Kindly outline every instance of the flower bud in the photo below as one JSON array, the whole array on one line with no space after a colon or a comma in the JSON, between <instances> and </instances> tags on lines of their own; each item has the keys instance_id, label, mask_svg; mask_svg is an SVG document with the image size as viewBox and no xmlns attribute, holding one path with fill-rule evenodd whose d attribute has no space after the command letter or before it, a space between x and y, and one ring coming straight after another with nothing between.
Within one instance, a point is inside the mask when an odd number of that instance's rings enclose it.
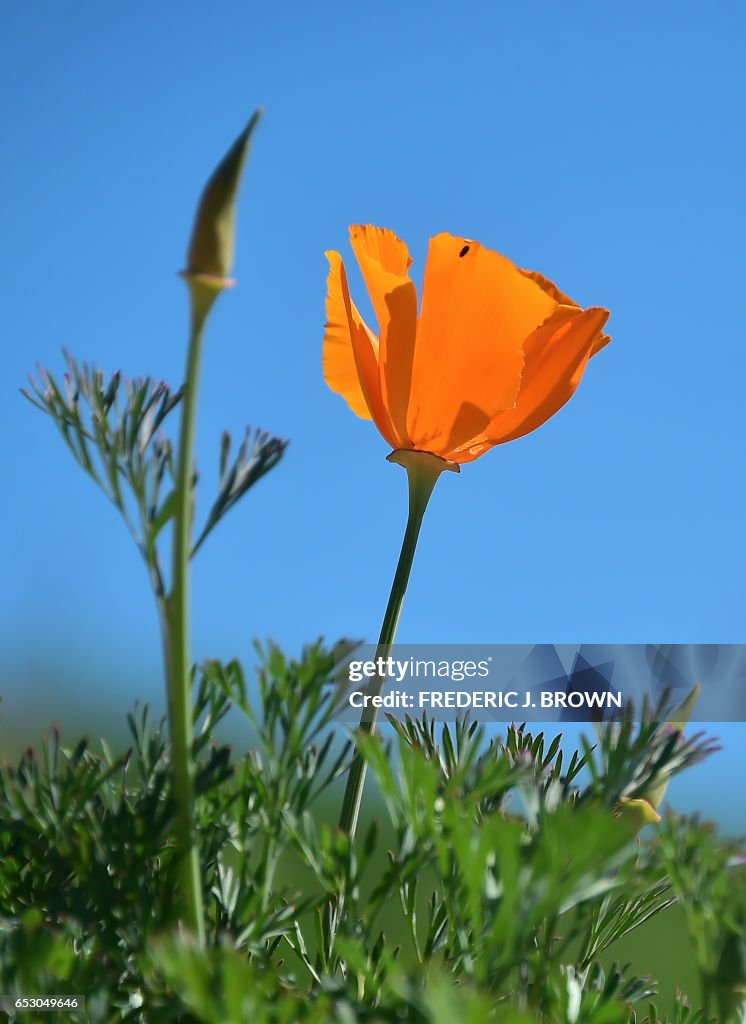
<instances>
[{"instance_id":1,"label":"flower bud","mask_svg":"<svg viewBox=\"0 0 746 1024\"><path fill-rule=\"evenodd\" d=\"M650 803L643 798L633 798L621 797L617 811L617 816L631 831L635 835L644 827L649 824L656 824L661 821L661 817Z\"/></svg>"},{"instance_id":2,"label":"flower bud","mask_svg":"<svg viewBox=\"0 0 746 1024\"><path fill-rule=\"evenodd\" d=\"M187 258L186 277L208 278L213 286L219 289L232 284L229 277L233 261L237 195L241 176L248 152L251 135L261 115L261 110L257 110L209 179L202 193L195 217Z\"/></svg>"}]
</instances>

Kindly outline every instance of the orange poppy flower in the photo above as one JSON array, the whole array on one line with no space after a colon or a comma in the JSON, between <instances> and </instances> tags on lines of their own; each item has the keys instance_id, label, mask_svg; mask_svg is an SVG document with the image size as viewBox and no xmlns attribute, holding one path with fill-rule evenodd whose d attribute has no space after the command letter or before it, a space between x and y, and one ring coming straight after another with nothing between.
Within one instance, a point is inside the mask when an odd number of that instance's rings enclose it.
<instances>
[{"instance_id":1,"label":"orange poppy flower","mask_svg":"<svg viewBox=\"0 0 746 1024\"><path fill-rule=\"evenodd\" d=\"M391 231L370 226L352 226L349 234L378 322L378 335L365 323L351 299L341 254L330 251L323 363L325 380L331 389L343 396L356 414L372 420L393 449L425 451L454 463L468 463L494 446L519 437L539 427L568 401L580 382L589 358L611 340L602 331L610 313L598 307L582 309L540 274L519 269L510 260L476 242L444 233L431 238L425 271L421 310L408 271L412 261L405 244Z\"/></svg>"}]
</instances>

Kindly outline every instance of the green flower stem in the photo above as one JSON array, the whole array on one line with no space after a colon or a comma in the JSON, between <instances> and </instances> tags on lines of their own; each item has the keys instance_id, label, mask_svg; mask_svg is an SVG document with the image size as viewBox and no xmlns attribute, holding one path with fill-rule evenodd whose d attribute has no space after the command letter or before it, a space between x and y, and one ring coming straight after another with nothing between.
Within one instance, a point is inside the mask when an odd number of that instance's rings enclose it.
<instances>
[{"instance_id":1,"label":"green flower stem","mask_svg":"<svg viewBox=\"0 0 746 1024\"><path fill-rule=\"evenodd\" d=\"M204 324L220 288L194 275L185 275L191 295L191 324L181 421L175 486L176 498L173 532L173 554L171 591L167 599L168 640L166 661L169 703L169 720L172 749L173 789L176 807L176 838L179 858L179 902L183 908L183 922L196 936L200 945L204 945L205 933L201 875L195 825L194 763L192 759L193 737L193 709L191 695L192 666L190 648L190 556L193 519L193 463L198 384Z\"/></svg>"},{"instance_id":2,"label":"green flower stem","mask_svg":"<svg viewBox=\"0 0 746 1024\"><path fill-rule=\"evenodd\" d=\"M400 555L383 621L375 658L387 658L395 638L424 514L437 479L444 470L459 472L458 465L427 452L399 450L389 455L389 461L400 464L407 470L409 487L409 513ZM339 828L353 839L356 832L367 768L366 761L357 753L350 767L340 815ZM379 710L369 705L363 710L358 728L361 733L374 733ZM385 679L379 675L372 680L368 693L379 696L382 691Z\"/></svg>"}]
</instances>

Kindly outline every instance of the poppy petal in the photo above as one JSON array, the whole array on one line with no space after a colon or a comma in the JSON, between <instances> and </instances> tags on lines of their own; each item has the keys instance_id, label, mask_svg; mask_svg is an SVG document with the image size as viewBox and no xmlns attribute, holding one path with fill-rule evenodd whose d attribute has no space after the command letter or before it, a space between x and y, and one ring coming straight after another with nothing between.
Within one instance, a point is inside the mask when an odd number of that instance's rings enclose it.
<instances>
[{"instance_id":1,"label":"poppy petal","mask_svg":"<svg viewBox=\"0 0 746 1024\"><path fill-rule=\"evenodd\" d=\"M573 300L566 295L551 281L538 272L522 269L521 273L535 281L546 293L555 298L558 303L578 309L582 308ZM611 336L604 334L600 334L591 351L591 355L595 355L611 341Z\"/></svg>"},{"instance_id":2,"label":"poppy petal","mask_svg":"<svg viewBox=\"0 0 746 1024\"><path fill-rule=\"evenodd\" d=\"M322 361L324 377L330 389L343 396L352 410L361 418L372 419L371 413L359 379L353 347L350 324L342 284L342 261L339 253L332 251L325 253L330 265L327 281L326 316ZM349 306L355 330L364 323L351 300ZM368 331L372 348L377 352L378 340Z\"/></svg>"},{"instance_id":3,"label":"poppy petal","mask_svg":"<svg viewBox=\"0 0 746 1024\"><path fill-rule=\"evenodd\" d=\"M611 336L601 333L595 342L591 350L591 356L595 355L604 347L612 341Z\"/></svg>"},{"instance_id":4,"label":"poppy petal","mask_svg":"<svg viewBox=\"0 0 746 1024\"><path fill-rule=\"evenodd\" d=\"M575 301L571 299L557 287L554 283L539 272L520 269L522 274L536 283L551 297L559 304L577 308L581 308Z\"/></svg>"},{"instance_id":5,"label":"poppy petal","mask_svg":"<svg viewBox=\"0 0 746 1024\"><path fill-rule=\"evenodd\" d=\"M469 440L480 417L485 426L496 413L513 407L519 392L523 362L523 346L528 336L557 309L557 301L504 257L474 242L443 233L430 240L412 378L407 428L414 447L442 453Z\"/></svg>"},{"instance_id":6,"label":"poppy petal","mask_svg":"<svg viewBox=\"0 0 746 1024\"><path fill-rule=\"evenodd\" d=\"M598 308L576 311L564 305L558 309L557 313L531 335L525 346L525 367L519 396L514 408L497 414L483 435L449 456L454 462L472 461L489 448L520 437L536 429L557 412L570 398L578 386L595 346L605 337L601 332L610 314L607 310Z\"/></svg>"},{"instance_id":7,"label":"poppy petal","mask_svg":"<svg viewBox=\"0 0 746 1024\"><path fill-rule=\"evenodd\" d=\"M362 318L350 297L344 266L339 252L329 251L326 255L330 265L327 283L328 290L326 303L327 321L325 330L323 354L323 368L325 380L330 388L344 397L351 409L362 418L373 419L384 437L395 447L396 439L381 399L378 364L378 340Z\"/></svg>"},{"instance_id":8,"label":"poppy petal","mask_svg":"<svg viewBox=\"0 0 746 1024\"><path fill-rule=\"evenodd\" d=\"M364 278L378 322L379 330L379 363L381 396L396 434L395 447L410 447L405 427L409 399L411 372L417 326L417 296L415 286L408 276L408 269L412 262L406 244L391 231L371 226L356 225L350 228L350 240Z\"/></svg>"}]
</instances>

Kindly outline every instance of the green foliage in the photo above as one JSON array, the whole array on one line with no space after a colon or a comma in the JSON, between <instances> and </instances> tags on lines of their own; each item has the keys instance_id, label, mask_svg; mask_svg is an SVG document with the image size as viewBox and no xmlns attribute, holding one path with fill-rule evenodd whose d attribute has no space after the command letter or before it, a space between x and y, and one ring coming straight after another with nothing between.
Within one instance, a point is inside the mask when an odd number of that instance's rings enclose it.
<instances>
[{"instance_id":1,"label":"green foliage","mask_svg":"<svg viewBox=\"0 0 746 1024\"><path fill-rule=\"evenodd\" d=\"M81 365L66 351L62 386L51 372L39 366L39 380L30 377L30 391L22 389L24 396L52 419L75 459L120 512L148 567L156 596L161 599L167 590L158 545L159 537L175 514L174 445L164 430L167 419L183 398L184 387L172 393L167 384L153 382L150 378L124 379L118 371L109 378L93 365ZM219 453L220 482L218 492L192 550L193 556L225 514L282 458L288 442L248 429L235 457L231 459L231 437L227 431L222 435ZM198 481L194 471L192 487Z\"/></svg>"},{"instance_id":2,"label":"green foliage","mask_svg":"<svg viewBox=\"0 0 746 1024\"><path fill-rule=\"evenodd\" d=\"M608 1024L664 1020L649 1003L656 986L608 959L616 942L678 899L696 941L708 1013L736 1022L743 1008L743 854L696 821L668 820L651 842L640 842L615 812L615 802L651 770L683 765L682 750L701 754L709 745L680 739L675 747L648 722L638 728L602 725L598 745L567 756L560 743L515 727L489 744L473 722L437 728L428 720L398 723L390 739L360 735L358 743L386 807L389 824L372 820L356 843L330 825L327 810L351 756L351 747L336 745L330 728L337 694L333 653L316 644L292 661L273 645L261 651L256 680L248 682L240 663L207 662L194 675L196 817L208 935L207 950L171 926L178 855L171 836L172 800L169 744L144 707L129 716L132 749L115 758L104 744L95 753L85 741L67 751L54 730L41 750L0 769L0 985L5 993L87 993L87 1012L66 1014L68 1021L338 1022L374 1021ZM246 720L248 749L239 755L216 739L216 728L232 708ZM709 1018L689 1009L682 996L672 1020L697 1024Z\"/></svg>"},{"instance_id":3,"label":"green foliage","mask_svg":"<svg viewBox=\"0 0 746 1024\"><path fill-rule=\"evenodd\" d=\"M51 372L39 366L39 381L30 376L31 392L22 389L22 394L53 420L74 458L120 512L144 558L159 592L163 591L162 571L155 546L158 535L173 514L173 445L160 429L183 396L183 388L174 393L163 383L154 383L150 378L124 381L118 371L108 381L102 371L85 363L81 366L65 351L66 370L62 387Z\"/></svg>"}]
</instances>

